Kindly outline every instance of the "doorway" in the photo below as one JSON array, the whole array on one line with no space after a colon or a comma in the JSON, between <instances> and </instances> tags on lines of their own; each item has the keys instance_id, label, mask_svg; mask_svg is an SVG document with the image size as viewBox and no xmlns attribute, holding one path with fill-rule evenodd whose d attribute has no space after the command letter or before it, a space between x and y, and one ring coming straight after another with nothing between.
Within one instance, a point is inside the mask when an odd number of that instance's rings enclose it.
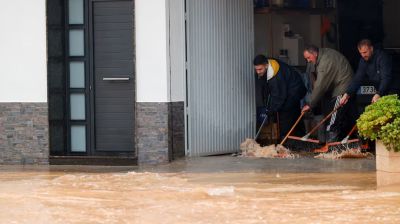
<instances>
[{"instance_id":1,"label":"doorway","mask_svg":"<svg viewBox=\"0 0 400 224\"><path fill-rule=\"evenodd\" d=\"M135 92L134 17L134 4L132 0L59 0L47 2L48 54L49 121L50 143L50 156L70 156L77 158L94 157L98 156L131 158L136 157L134 140L135 136Z\"/></svg>"},{"instance_id":2,"label":"doorway","mask_svg":"<svg viewBox=\"0 0 400 224\"><path fill-rule=\"evenodd\" d=\"M135 103L134 74L133 9L133 1L113 1L115 0L104 1L92 0L90 10L92 28L89 37L91 45L90 52L91 57L90 76L91 121L90 130L91 135L90 150L92 155L111 155L132 154L134 151L134 109Z\"/></svg>"}]
</instances>

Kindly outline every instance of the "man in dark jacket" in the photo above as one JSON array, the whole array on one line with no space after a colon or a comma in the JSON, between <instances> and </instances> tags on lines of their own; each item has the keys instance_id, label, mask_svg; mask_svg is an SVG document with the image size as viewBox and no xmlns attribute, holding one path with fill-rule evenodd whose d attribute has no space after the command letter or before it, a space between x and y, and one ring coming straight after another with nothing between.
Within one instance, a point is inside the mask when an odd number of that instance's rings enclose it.
<instances>
[{"instance_id":1,"label":"man in dark jacket","mask_svg":"<svg viewBox=\"0 0 400 224\"><path fill-rule=\"evenodd\" d=\"M307 90L306 89L299 73L295 69L281 61L274 59L265 57L264 55L257 55L253 62L256 73L256 102L257 108L265 107L270 115L278 112L279 135L281 139L286 135L300 114L300 101L305 95ZM304 124L300 123L299 127L295 130L295 134L300 135L304 133Z\"/></svg>"},{"instance_id":2,"label":"man in dark jacket","mask_svg":"<svg viewBox=\"0 0 400 224\"><path fill-rule=\"evenodd\" d=\"M350 84L353 73L351 66L345 57L336 50L327 48L321 48L311 45L306 47L303 53L307 62L315 66L315 81L312 86L313 86L310 102L301 109L304 111L314 110L321 106L323 114L326 115L340 105L340 100ZM355 121L353 116L348 116L354 113L354 106L352 103L341 108L332 115L326 128L327 134L326 142L331 142L340 140L345 137Z\"/></svg>"},{"instance_id":3,"label":"man in dark jacket","mask_svg":"<svg viewBox=\"0 0 400 224\"><path fill-rule=\"evenodd\" d=\"M354 95L364 80L369 80L374 87L376 91L372 98L371 103L375 102L382 96L390 94L399 94L400 85L400 81L398 76L392 73L392 61L390 56L386 54L383 50L373 47L371 41L367 39L363 39L357 45L361 58L359 62L358 68L353 79L351 83L347 89L341 100L341 104L346 104L351 96Z\"/></svg>"}]
</instances>

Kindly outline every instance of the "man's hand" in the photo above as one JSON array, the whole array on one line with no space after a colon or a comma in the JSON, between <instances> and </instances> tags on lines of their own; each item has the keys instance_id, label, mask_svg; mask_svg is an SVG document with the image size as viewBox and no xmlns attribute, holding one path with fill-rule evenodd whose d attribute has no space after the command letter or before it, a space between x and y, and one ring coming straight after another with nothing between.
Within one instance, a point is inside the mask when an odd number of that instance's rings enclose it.
<instances>
[{"instance_id":1,"label":"man's hand","mask_svg":"<svg viewBox=\"0 0 400 224\"><path fill-rule=\"evenodd\" d=\"M346 93L345 93L340 100L340 105L343 105L347 103L350 97L350 95L349 95Z\"/></svg>"},{"instance_id":2,"label":"man's hand","mask_svg":"<svg viewBox=\"0 0 400 224\"><path fill-rule=\"evenodd\" d=\"M311 110L311 109L309 105L305 105L302 109L303 114L304 113Z\"/></svg>"},{"instance_id":3,"label":"man's hand","mask_svg":"<svg viewBox=\"0 0 400 224\"><path fill-rule=\"evenodd\" d=\"M371 102L374 103L380 98L380 95L379 94L375 94L372 99Z\"/></svg>"}]
</instances>

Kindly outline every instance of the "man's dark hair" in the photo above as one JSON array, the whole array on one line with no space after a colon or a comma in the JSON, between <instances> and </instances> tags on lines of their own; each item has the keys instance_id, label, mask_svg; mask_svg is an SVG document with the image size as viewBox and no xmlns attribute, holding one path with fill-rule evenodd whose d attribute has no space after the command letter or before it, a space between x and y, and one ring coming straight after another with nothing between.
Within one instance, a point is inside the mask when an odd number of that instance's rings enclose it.
<instances>
[{"instance_id":1,"label":"man's dark hair","mask_svg":"<svg viewBox=\"0 0 400 224\"><path fill-rule=\"evenodd\" d=\"M254 58L253 63L254 66L258 65L261 65L268 64L268 60L266 56L262 55L258 55Z\"/></svg>"},{"instance_id":2,"label":"man's dark hair","mask_svg":"<svg viewBox=\"0 0 400 224\"><path fill-rule=\"evenodd\" d=\"M306 51L310 53L317 53L319 52L319 48L317 46L313 45L309 45L305 47L304 51Z\"/></svg>"},{"instance_id":3,"label":"man's dark hair","mask_svg":"<svg viewBox=\"0 0 400 224\"><path fill-rule=\"evenodd\" d=\"M367 39L363 39L359 41L357 45L357 46L359 50L362 46L366 46L369 47L373 46L371 40Z\"/></svg>"}]
</instances>

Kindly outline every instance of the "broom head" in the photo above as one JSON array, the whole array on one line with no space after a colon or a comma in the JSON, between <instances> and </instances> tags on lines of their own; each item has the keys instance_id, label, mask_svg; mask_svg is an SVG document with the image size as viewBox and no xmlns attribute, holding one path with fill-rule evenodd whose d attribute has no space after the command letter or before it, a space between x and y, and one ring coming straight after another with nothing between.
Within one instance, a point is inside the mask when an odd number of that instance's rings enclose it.
<instances>
[{"instance_id":1,"label":"broom head","mask_svg":"<svg viewBox=\"0 0 400 224\"><path fill-rule=\"evenodd\" d=\"M288 138L284 145L287 148L294 151L301 151L312 152L314 149L322 147L321 146L320 141L315 139L311 139L302 137L292 136L288 136Z\"/></svg>"},{"instance_id":2,"label":"broom head","mask_svg":"<svg viewBox=\"0 0 400 224\"><path fill-rule=\"evenodd\" d=\"M327 143L323 146L319 148L314 149L313 153L326 153L332 151L341 151L346 150L350 148L360 148L362 149L361 145L361 141L358 139L349 139L351 140L347 140L346 143L339 142L333 142Z\"/></svg>"}]
</instances>

